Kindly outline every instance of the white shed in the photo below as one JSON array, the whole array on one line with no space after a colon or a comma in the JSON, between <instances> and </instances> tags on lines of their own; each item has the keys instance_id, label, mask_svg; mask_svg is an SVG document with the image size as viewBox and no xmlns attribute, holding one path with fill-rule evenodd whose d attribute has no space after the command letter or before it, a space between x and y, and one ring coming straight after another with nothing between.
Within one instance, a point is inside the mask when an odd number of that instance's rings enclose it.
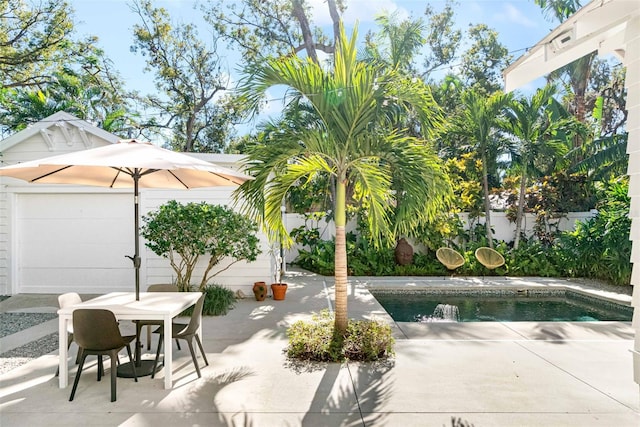
<instances>
[{"instance_id":1,"label":"white shed","mask_svg":"<svg viewBox=\"0 0 640 427\"><path fill-rule=\"evenodd\" d=\"M636 332L633 355L634 381L640 385L640 0L594 0L582 8L550 33L526 54L504 71L506 90L510 91L596 50L599 55L616 55L626 67L626 78L628 121L627 119L629 165L627 170L630 177L629 194L631 198L631 211L632 225L630 238L633 242L631 260L633 267L631 283L634 287L632 304L634 308L633 326Z\"/></svg>"},{"instance_id":2,"label":"white shed","mask_svg":"<svg viewBox=\"0 0 640 427\"><path fill-rule=\"evenodd\" d=\"M134 246L132 190L68 185L37 185L6 177L0 178L0 294L37 293L61 293L71 291L82 293L102 293L116 291L133 291L135 279L132 263L125 255L133 255ZM118 141L118 137L65 112L58 112L20 132L0 141L0 164L7 165L107 145ZM205 201L209 203L226 205L230 204L230 188L224 187L186 190L140 189L140 214L144 215L169 200L174 199L183 203ZM254 281L269 281L271 265L265 236L260 235L263 252L256 261L251 263L239 262L215 278L213 282L225 285L232 289L241 289L248 295ZM148 284L171 282L175 275L167 260L159 257L145 247L143 239L141 243L141 290L147 289ZM201 154L196 157L233 169L238 169L241 156L227 155Z\"/></svg>"}]
</instances>

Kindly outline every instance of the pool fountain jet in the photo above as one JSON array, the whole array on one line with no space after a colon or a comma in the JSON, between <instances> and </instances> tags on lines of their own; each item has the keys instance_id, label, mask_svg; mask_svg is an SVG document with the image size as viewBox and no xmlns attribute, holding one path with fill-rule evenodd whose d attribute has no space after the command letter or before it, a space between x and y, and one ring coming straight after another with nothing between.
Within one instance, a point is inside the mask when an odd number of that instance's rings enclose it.
<instances>
[{"instance_id":1,"label":"pool fountain jet","mask_svg":"<svg viewBox=\"0 0 640 427\"><path fill-rule=\"evenodd\" d=\"M430 318L430 321L455 322L459 322L459 310L456 305L442 304L438 304L434 310L433 314Z\"/></svg>"}]
</instances>

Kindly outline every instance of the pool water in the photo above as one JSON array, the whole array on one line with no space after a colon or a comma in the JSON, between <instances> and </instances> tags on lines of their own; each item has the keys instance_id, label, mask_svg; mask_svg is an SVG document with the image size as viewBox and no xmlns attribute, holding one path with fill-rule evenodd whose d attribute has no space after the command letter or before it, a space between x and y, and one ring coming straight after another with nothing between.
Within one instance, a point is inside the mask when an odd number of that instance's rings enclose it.
<instances>
[{"instance_id":1,"label":"pool water","mask_svg":"<svg viewBox=\"0 0 640 427\"><path fill-rule=\"evenodd\" d=\"M448 295L429 293L396 293L371 291L374 296L395 321L406 322L429 322L442 321L477 322L506 321L510 322L519 321L631 321L633 308L576 294L572 292L564 292L560 295L530 295L524 294L488 295L480 293L461 295Z\"/></svg>"}]
</instances>

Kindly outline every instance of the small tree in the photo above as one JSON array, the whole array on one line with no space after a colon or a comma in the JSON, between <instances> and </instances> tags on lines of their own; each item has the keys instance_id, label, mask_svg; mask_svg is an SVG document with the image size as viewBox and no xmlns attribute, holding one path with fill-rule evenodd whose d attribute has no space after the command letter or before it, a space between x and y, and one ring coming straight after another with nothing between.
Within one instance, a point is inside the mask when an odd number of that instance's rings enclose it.
<instances>
[{"instance_id":1,"label":"small tree","mask_svg":"<svg viewBox=\"0 0 640 427\"><path fill-rule=\"evenodd\" d=\"M180 290L186 290L190 288L193 272L201 256L208 256L207 265L199 285L199 290L204 291L208 282L211 278L224 271L240 260L255 261L260 251L258 244L259 240L256 236L257 225L246 217L224 206L212 205L205 202L182 204L173 199L143 218L144 224L140 232L147 241L147 245L155 254L169 259L171 265L177 276L176 282ZM226 256L232 261L224 267L212 272L213 268Z\"/></svg>"}]
</instances>

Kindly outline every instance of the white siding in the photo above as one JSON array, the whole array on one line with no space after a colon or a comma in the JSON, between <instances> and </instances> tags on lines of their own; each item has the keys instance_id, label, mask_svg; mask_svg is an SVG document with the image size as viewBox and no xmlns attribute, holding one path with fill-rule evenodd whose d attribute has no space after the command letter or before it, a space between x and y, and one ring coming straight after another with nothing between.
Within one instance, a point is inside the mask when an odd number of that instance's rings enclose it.
<instances>
[{"instance_id":1,"label":"white siding","mask_svg":"<svg viewBox=\"0 0 640 427\"><path fill-rule=\"evenodd\" d=\"M134 254L134 235L133 198L131 190L114 190L99 188L67 186L43 186L23 184L3 193L3 199L13 198L15 202L15 214L3 220L2 228L14 230L10 233L0 234L3 246L13 245L12 257L5 252L0 273L3 281L2 294L23 293L58 293L70 291L85 293L98 293L133 290L135 281L132 262L124 256ZM140 191L140 218L172 198L182 203L205 201L212 204L229 205L232 187L177 191L144 189ZM254 263L238 262L210 281L249 293L254 281L270 281L271 260L266 239L260 232L262 253ZM146 247L142 237L140 242L141 270L141 291L150 284L170 282L176 277L168 260L156 255ZM205 266L203 260L194 273L194 282L199 282ZM216 271L230 264L223 260ZM16 268L8 268L11 261ZM9 235L14 236L12 244Z\"/></svg>"},{"instance_id":2,"label":"white siding","mask_svg":"<svg viewBox=\"0 0 640 427\"><path fill-rule=\"evenodd\" d=\"M10 294L9 283L10 255L9 246L10 242L9 233L9 227L10 221L9 208L10 202L8 192L6 191L6 187L0 180L0 265L0 294Z\"/></svg>"},{"instance_id":3,"label":"white siding","mask_svg":"<svg viewBox=\"0 0 640 427\"><path fill-rule=\"evenodd\" d=\"M625 85L627 89L627 100L626 107L628 111L627 129L628 133L628 146L627 151L630 155L629 162L630 186L629 194L632 198L630 215L632 219L632 233L631 237L633 246L631 262L634 262L631 283L633 287L633 294L632 303L634 310L633 325L636 331L635 336L633 359L634 373L634 381L640 385L640 262L635 262L640 252L640 238L635 231L640 228L640 212L638 208L640 204L640 158L638 154L640 150L640 17L636 16L627 26L625 37L626 46L624 64L627 70Z\"/></svg>"},{"instance_id":4,"label":"white siding","mask_svg":"<svg viewBox=\"0 0 640 427\"><path fill-rule=\"evenodd\" d=\"M203 201L212 204L232 207L231 200L232 187L215 187L211 188L176 191L146 189L142 192L140 209L141 217L154 210L169 200L173 199L185 204L191 202L198 203ZM262 252L256 261L250 263L244 262L238 262L216 276L210 282L224 285L233 289L240 289L249 294L255 281L270 281L271 260L266 237L259 232ZM170 282L175 278L175 274L168 260L155 254L145 246L144 239L141 239L141 249L143 262L141 276L141 281L149 284ZM193 276L199 284L205 267L204 261L201 261ZM230 263L223 260L218 267L214 267L214 272L225 267Z\"/></svg>"}]
</instances>

